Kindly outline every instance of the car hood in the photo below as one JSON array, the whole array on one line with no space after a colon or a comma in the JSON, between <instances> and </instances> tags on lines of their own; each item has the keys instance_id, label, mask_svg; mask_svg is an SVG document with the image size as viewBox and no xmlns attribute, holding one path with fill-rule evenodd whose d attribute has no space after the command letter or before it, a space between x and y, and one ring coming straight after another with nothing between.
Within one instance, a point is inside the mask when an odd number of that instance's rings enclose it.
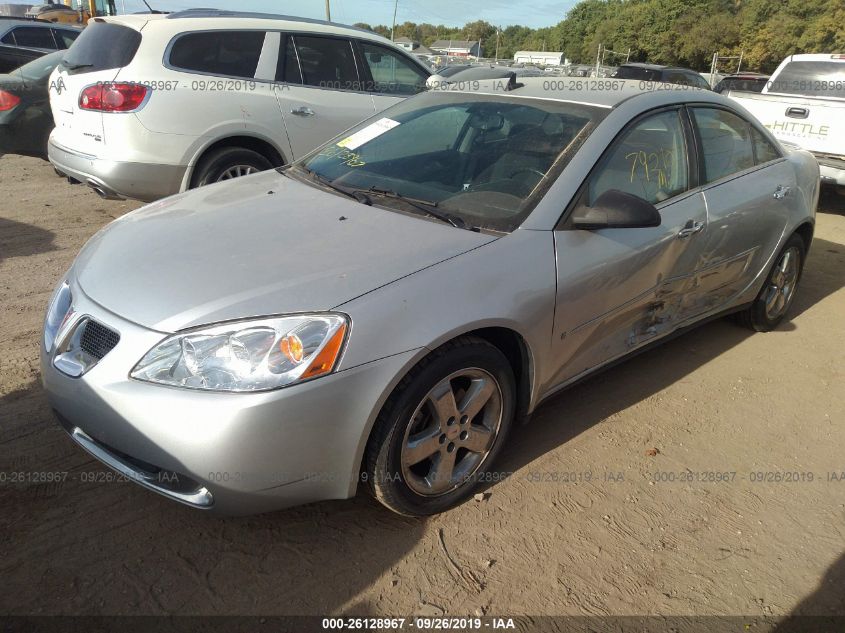
<instances>
[{"instance_id":1,"label":"car hood","mask_svg":"<svg viewBox=\"0 0 845 633\"><path fill-rule=\"evenodd\" d=\"M166 333L208 323L264 315L328 310L379 287L494 240L493 236L458 229L442 223L366 205L293 180L274 171L208 186L156 202L114 221L91 239L77 258L73 272L83 292L107 310L141 325Z\"/></svg>"}]
</instances>

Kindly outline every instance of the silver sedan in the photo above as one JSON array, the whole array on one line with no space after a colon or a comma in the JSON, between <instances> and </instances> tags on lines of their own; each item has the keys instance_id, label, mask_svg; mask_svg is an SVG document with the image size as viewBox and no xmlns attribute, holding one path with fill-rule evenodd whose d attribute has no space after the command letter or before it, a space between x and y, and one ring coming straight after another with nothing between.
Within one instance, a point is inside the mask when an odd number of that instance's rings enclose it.
<instances>
[{"instance_id":1,"label":"silver sedan","mask_svg":"<svg viewBox=\"0 0 845 633\"><path fill-rule=\"evenodd\" d=\"M595 371L710 318L733 313L741 323L761 332L777 327L792 303L812 238L819 187L818 163L806 152L786 150L740 106L710 91L643 90L620 81L598 92L570 90L567 81L525 78L524 82L477 82L471 91L449 90L418 95L351 129L294 165L173 196L120 218L91 239L57 288L47 312L42 347L42 380L56 414L72 439L107 465L147 488L193 507L230 514L259 512L317 500L349 497L365 486L389 509L412 516L442 512L467 498L477 486L496 480L495 462L515 421L529 416L542 400Z\"/></svg>"}]
</instances>

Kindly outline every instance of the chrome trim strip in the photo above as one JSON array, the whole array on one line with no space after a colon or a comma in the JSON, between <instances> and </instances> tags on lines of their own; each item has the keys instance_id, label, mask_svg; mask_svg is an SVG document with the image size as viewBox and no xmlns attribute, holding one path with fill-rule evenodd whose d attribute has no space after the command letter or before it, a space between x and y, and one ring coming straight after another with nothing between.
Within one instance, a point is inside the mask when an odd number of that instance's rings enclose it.
<instances>
[{"instance_id":1,"label":"chrome trim strip","mask_svg":"<svg viewBox=\"0 0 845 633\"><path fill-rule=\"evenodd\" d=\"M149 473L144 472L125 462L110 452L79 428L74 426L70 432L71 438L91 455L108 466L136 483L162 495L190 506L205 509L210 508L214 502L212 494L203 486L193 493L180 493L168 490L154 483L155 477Z\"/></svg>"}]
</instances>

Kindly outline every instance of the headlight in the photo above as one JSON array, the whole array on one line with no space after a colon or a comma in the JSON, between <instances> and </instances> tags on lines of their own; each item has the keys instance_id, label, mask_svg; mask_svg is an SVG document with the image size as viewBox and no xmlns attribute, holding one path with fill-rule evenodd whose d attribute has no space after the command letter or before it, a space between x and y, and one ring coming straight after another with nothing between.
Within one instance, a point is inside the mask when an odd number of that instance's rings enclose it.
<instances>
[{"instance_id":1,"label":"headlight","mask_svg":"<svg viewBox=\"0 0 845 633\"><path fill-rule=\"evenodd\" d=\"M273 389L321 376L333 371L340 356L348 326L346 317L335 314L301 315L226 323L171 336L149 351L131 372L131 378L166 385L205 390L247 392Z\"/></svg>"},{"instance_id":2,"label":"headlight","mask_svg":"<svg viewBox=\"0 0 845 633\"><path fill-rule=\"evenodd\" d=\"M67 283L63 282L55 292L50 302L48 309L44 327L44 344L47 352L51 351L59 330L71 313L72 297L71 291Z\"/></svg>"}]
</instances>

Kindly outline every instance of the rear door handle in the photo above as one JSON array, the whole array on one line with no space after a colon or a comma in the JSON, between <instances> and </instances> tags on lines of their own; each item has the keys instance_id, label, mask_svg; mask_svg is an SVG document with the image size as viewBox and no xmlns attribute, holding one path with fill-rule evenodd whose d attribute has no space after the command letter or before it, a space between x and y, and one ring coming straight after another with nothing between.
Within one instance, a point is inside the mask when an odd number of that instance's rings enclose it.
<instances>
[{"instance_id":1,"label":"rear door handle","mask_svg":"<svg viewBox=\"0 0 845 633\"><path fill-rule=\"evenodd\" d=\"M703 230L705 223L700 221L689 220L683 228L678 232L677 237L680 239L684 239L689 237Z\"/></svg>"},{"instance_id":2,"label":"rear door handle","mask_svg":"<svg viewBox=\"0 0 845 633\"><path fill-rule=\"evenodd\" d=\"M786 197L790 193L791 189L789 186L778 185L773 194L774 199L782 199Z\"/></svg>"},{"instance_id":3,"label":"rear door handle","mask_svg":"<svg viewBox=\"0 0 845 633\"><path fill-rule=\"evenodd\" d=\"M308 107L303 106L291 109L291 114L299 116L315 116L315 111Z\"/></svg>"}]
</instances>

